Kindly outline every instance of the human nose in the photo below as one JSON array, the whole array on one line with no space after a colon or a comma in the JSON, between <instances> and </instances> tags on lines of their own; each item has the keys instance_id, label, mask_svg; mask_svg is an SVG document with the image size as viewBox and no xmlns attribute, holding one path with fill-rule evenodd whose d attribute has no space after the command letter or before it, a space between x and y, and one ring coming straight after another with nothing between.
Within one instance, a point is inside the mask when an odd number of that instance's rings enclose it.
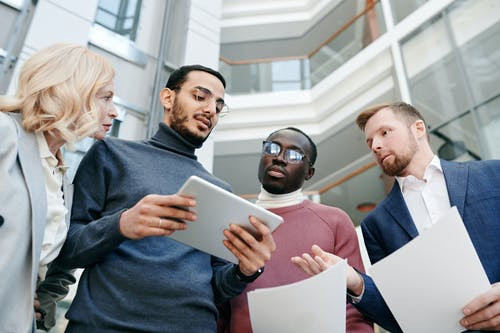
<instances>
[{"instance_id":1,"label":"human nose","mask_svg":"<svg viewBox=\"0 0 500 333\"><path fill-rule=\"evenodd\" d=\"M108 111L108 116L113 119L117 117L118 115L118 113L116 107L114 103L112 103Z\"/></svg>"},{"instance_id":2,"label":"human nose","mask_svg":"<svg viewBox=\"0 0 500 333\"><path fill-rule=\"evenodd\" d=\"M208 97L203 105L204 107L203 111L210 114L210 116L215 116L213 115L217 114L216 104L217 104L215 99L214 97L210 97L209 99Z\"/></svg>"},{"instance_id":3,"label":"human nose","mask_svg":"<svg viewBox=\"0 0 500 333\"><path fill-rule=\"evenodd\" d=\"M372 152L376 153L382 149L382 140L376 137L372 139L371 146L370 148Z\"/></svg>"},{"instance_id":4,"label":"human nose","mask_svg":"<svg viewBox=\"0 0 500 333\"><path fill-rule=\"evenodd\" d=\"M287 162L286 158L285 157L285 151L283 148L278 154L274 155L274 160L283 164L286 164Z\"/></svg>"}]
</instances>

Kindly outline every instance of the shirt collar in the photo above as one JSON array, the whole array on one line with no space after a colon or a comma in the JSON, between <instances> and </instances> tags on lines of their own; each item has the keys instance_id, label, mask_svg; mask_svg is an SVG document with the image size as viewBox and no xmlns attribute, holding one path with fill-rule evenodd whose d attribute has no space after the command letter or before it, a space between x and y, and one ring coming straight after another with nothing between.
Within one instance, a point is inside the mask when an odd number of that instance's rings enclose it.
<instances>
[{"instance_id":1,"label":"shirt collar","mask_svg":"<svg viewBox=\"0 0 500 333\"><path fill-rule=\"evenodd\" d=\"M36 132L35 135L38 145L40 156L40 158L46 160L47 164L51 167L60 169L64 173L68 168L68 166L64 165L64 160L60 148L57 152L55 156L52 153L49 148L45 137L43 132Z\"/></svg>"},{"instance_id":2,"label":"shirt collar","mask_svg":"<svg viewBox=\"0 0 500 333\"><path fill-rule=\"evenodd\" d=\"M443 172L440 160L435 154L431 162L427 166L424 172L423 180L420 180L413 175L409 175L404 177L395 177L400 187L401 192L404 193L404 191L410 187L415 183L420 183L429 181L434 175L439 174L443 174Z\"/></svg>"},{"instance_id":3,"label":"shirt collar","mask_svg":"<svg viewBox=\"0 0 500 333\"><path fill-rule=\"evenodd\" d=\"M267 192L261 185L261 191L258 196L256 204L262 207L267 209L274 208L278 208L290 206L295 205L300 203L306 199L305 195L303 193L302 188L292 192L284 194L275 194Z\"/></svg>"}]
</instances>

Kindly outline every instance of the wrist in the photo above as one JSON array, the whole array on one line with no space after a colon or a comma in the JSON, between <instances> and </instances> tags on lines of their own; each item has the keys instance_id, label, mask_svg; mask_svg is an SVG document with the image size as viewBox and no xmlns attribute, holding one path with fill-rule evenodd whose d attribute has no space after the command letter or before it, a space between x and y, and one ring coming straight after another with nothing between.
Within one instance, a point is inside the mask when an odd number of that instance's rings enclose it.
<instances>
[{"instance_id":1,"label":"wrist","mask_svg":"<svg viewBox=\"0 0 500 333\"><path fill-rule=\"evenodd\" d=\"M264 266L259 269L254 273L250 275L247 275L242 272L239 266L240 265L235 265L233 271L237 279L240 281L249 283L255 281L264 271Z\"/></svg>"},{"instance_id":2,"label":"wrist","mask_svg":"<svg viewBox=\"0 0 500 333\"><path fill-rule=\"evenodd\" d=\"M360 274L355 270L351 268L353 272L352 277L353 275L352 283L348 283L347 288L354 296L359 296L363 292L364 286L364 281Z\"/></svg>"}]
</instances>

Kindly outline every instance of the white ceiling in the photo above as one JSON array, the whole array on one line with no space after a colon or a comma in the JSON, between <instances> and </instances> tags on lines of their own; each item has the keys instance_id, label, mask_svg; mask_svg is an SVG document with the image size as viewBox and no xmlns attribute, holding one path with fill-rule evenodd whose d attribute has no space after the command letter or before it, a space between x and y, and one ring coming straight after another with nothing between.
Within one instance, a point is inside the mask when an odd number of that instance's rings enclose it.
<instances>
[{"instance_id":1,"label":"white ceiling","mask_svg":"<svg viewBox=\"0 0 500 333\"><path fill-rule=\"evenodd\" d=\"M302 36L343 0L255 0L251 1L241 0L223 0L221 31L221 44L292 38Z\"/></svg>"}]
</instances>

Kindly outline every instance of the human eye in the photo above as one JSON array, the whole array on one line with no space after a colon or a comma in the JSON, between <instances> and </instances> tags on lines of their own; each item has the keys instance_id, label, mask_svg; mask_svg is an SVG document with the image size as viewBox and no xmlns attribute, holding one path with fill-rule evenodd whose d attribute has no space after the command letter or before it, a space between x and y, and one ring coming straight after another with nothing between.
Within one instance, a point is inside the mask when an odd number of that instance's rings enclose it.
<instances>
[{"instance_id":1,"label":"human eye","mask_svg":"<svg viewBox=\"0 0 500 333\"><path fill-rule=\"evenodd\" d=\"M300 152L296 150L292 149L289 149L288 152L288 156L290 161L297 162L301 161L302 160L304 155Z\"/></svg>"},{"instance_id":2,"label":"human eye","mask_svg":"<svg viewBox=\"0 0 500 333\"><path fill-rule=\"evenodd\" d=\"M279 154L281 150L281 146L279 144L272 142L271 142L269 146L269 150L270 154L277 155Z\"/></svg>"},{"instance_id":3,"label":"human eye","mask_svg":"<svg viewBox=\"0 0 500 333\"><path fill-rule=\"evenodd\" d=\"M193 96L195 100L200 101L205 101L211 95L205 91L201 89L195 89L193 92Z\"/></svg>"},{"instance_id":4,"label":"human eye","mask_svg":"<svg viewBox=\"0 0 500 333\"><path fill-rule=\"evenodd\" d=\"M392 131L393 130L387 129L383 129L382 131L382 135L385 136L389 135Z\"/></svg>"}]
</instances>

